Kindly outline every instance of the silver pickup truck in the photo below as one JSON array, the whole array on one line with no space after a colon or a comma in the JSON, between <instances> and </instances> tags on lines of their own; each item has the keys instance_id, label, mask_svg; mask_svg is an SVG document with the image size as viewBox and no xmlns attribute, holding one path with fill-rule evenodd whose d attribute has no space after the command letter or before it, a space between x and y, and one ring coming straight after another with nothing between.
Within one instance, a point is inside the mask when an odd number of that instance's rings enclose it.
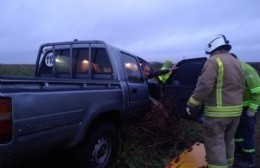
<instances>
[{"instance_id":1,"label":"silver pickup truck","mask_svg":"<svg viewBox=\"0 0 260 168\"><path fill-rule=\"evenodd\" d=\"M0 77L0 167L5 167L14 166L24 160L56 150L77 147L77 163L82 166L89 167L108 167L115 157L119 141L118 134L121 122L132 122L145 113L149 107L148 87L144 80L140 65L145 61L139 57L128 52L112 46L100 41L81 41L76 40L68 42L48 43L40 46L36 62L35 77Z\"/></svg>"}]
</instances>

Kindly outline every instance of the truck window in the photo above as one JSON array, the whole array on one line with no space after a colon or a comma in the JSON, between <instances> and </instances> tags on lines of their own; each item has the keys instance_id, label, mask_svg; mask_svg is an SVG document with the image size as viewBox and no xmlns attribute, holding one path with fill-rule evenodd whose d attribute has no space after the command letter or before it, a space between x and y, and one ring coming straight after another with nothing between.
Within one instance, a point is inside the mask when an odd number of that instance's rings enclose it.
<instances>
[{"instance_id":1,"label":"truck window","mask_svg":"<svg viewBox=\"0 0 260 168\"><path fill-rule=\"evenodd\" d=\"M93 50L92 55L92 62L95 66L95 70L94 73L101 74L99 73L104 74L111 74L112 72L111 64L106 51L104 48L97 48Z\"/></svg>"},{"instance_id":2,"label":"truck window","mask_svg":"<svg viewBox=\"0 0 260 168\"><path fill-rule=\"evenodd\" d=\"M73 65L74 73L77 74L88 74L89 72L90 67L89 64L90 66L89 55L89 50L85 48L76 48L78 49L73 49L73 63L74 67Z\"/></svg>"},{"instance_id":3,"label":"truck window","mask_svg":"<svg viewBox=\"0 0 260 168\"><path fill-rule=\"evenodd\" d=\"M90 59L89 54L89 49L87 48L76 48L78 49L73 49L73 56L74 74L76 78L81 78L85 76L85 75L89 75L89 71L91 68L91 74L93 79L111 79L112 75L112 69L111 64L106 51L104 48L91 48L91 61L88 59Z\"/></svg>"},{"instance_id":4,"label":"truck window","mask_svg":"<svg viewBox=\"0 0 260 168\"><path fill-rule=\"evenodd\" d=\"M70 50L68 49L64 49L60 50L56 50L55 54L56 54L55 62L56 68L56 73L61 74L69 74L70 72Z\"/></svg>"},{"instance_id":5,"label":"truck window","mask_svg":"<svg viewBox=\"0 0 260 168\"><path fill-rule=\"evenodd\" d=\"M42 55L40 63L40 75L43 76L54 77L54 70L56 75L61 75L60 78L63 74L64 76L65 77L69 77L70 71L70 49L59 49L55 50L55 57L52 49L49 49ZM55 70L54 68L55 66Z\"/></svg>"},{"instance_id":6,"label":"truck window","mask_svg":"<svg viewBox=\"0 0 260 168\"><path fill-rule=\"evenodd\" d=\"M142 83L144 82L142 76L139 64L136 58L135 57L125 53L121 52L121 53L123 60L125 70L127 78L128 81L132 83Z\"/></svg>"},{"instance_id":7,"label":"truck window","mask_svg":"<svg viewBox=\"0 0 260 168\"><path fill-rule=\"evenodd\" d=\"M181 64L179 69L171 74L169 78L166 83L169 84L179 85L184 86L195 86L197 82L197 80L201 73L201 71L203 67L205 61L195 62L196 61L192 62L188 62Z\"/></svg>"},{"instance_id":8,"label":"truck window","mask_svg":"<svg viewBox=\"0 0 260 168\"><path fill-rule=\"evenodd\" d=\"M74 77L72 78L88 79L92 78L93 79L111 79L113 73L110 61L107 53L105 48L91 48L91 52L88 47L82 48L72 48L72 63L71 65L70 50L70 46L66 46L63 48L55 48L55 54L52 47L46 48L42 55L41 54L39 73L40 76L50 77L67 78ZM91 53L91 56L88 55Z\"/></svg>"},{"instance_id":9,"label":"truck window","mask_svg":"<svg viewBox=\"0 0 260 168\"><path fill-rule=\"evenodd\" d=\"M41 56L40 64L40 68L39 71L41 76L43 76L47 75L52 74L53 70L54 60L54 56L52 51L47 51L45 55L46 56Z\"/></svg>"}]
</instances>

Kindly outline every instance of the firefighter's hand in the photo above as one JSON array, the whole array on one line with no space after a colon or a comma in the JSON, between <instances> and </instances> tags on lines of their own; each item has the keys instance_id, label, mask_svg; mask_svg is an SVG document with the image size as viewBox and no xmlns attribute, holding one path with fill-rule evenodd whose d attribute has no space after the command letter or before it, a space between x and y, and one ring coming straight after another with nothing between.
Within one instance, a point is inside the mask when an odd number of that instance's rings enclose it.
<instances>
[{"instance_id":1,"label":"firefighter's hand","mask_svg":"<svg viewBox=\"0 0 260 168\"><path fill-rule=\"evenodd\" d=\"M255 116L255 112L247 111L247 116L250 117L254 117Z\"/></svg>"},{"instance_id":2,"label":"firefighter's hand","mask_svg":"<svg viewBox=\"0 0 260 168\"><path fill-rule=\"evenodd\" d=\"M193 114L198 108L199 107L195 107L189 106L187 104L186 109L186 113L190 116L192 116L192 112Z\"/></svg>"},{"instance_id":3,"label":"firefighter's hand","mask_svg":"<svg viewBox=\"0 0 260 168\"><path fill-rule=\"evenodd\" d=\"M186 107L186 112L190 117L191 115L191 111L192 111L190 107Z\"/></svg>"},{"instance_id":4,"label":"firefighter's hand","mask_svg":"<svg viewBox=\"0 0 260 168\"><path fill-rule=\"evenodd\" d=\"M197 115L197 114L200 110L200 106L191 106L187 105L186 108L186 112L189 116L193 117Z\"/></svg>"}]
</instances>

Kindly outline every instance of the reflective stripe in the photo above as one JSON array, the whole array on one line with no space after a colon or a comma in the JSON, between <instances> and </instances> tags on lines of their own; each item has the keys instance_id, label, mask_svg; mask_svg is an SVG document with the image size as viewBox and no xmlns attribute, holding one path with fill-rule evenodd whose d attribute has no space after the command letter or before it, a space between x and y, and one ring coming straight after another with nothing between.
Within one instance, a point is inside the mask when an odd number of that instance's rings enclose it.
<instances>
[{"instance_id":1,"label":"reflective stripe","mask_svg":"<svg viewBox=\"0 0 260 168\"><path fill-rule=\"evenodd\" d=\"M220 58L215 59L217 60L218 70L218 76L217 80L216 93L216 102L217 100L216 105L218 106L222 106L222 90L223 80L224 68Z\"/></svg>"},{"instance_id":2,"label":"reflective stripe","mask_svg":"<svg viewBox=\"0 0 260 168\"><path fill-rule=\"evenodd\" d=\"M170 71L166 74L165 74L158 76L161 82L162 81L164 84L166 82L172 72ZM160 70L165 70L169 69L172 63L171 61L167 60L166 60L164 64L162 66Z\"/></svg>"},{"instance_id":3,"label":"reflective stripe","mask_svg":"<svg viewBox=\"0 0 260 168\"><path fill-rule=\"evenodd\" d=\"M199 102L192 97L190 97L189 101L192 105L196 106L200 104L200 102Z\"/></svg>"},{"instance_id":4,"label":"reflective stripe","mask_svg":"<svg viewBox=\"0 0 260 168\"><path fill-rule=\"evenodd\" d=\"M256 111L258 108L258 104L250 103L249 106L250 109L254 109Z\"/></svg>"},{"instance_id":5,"label":"reflective stripe","mask_svg":"<svg viewBox=\"0 0 260 168\"><path fill-rule=\"evenodd\" d=\"M250 92L255 93L260 92L260 87L257 87L250 90L252 91Z\"/></svg>"},{"instance_id":6,"label":"reflective stripe","mask_svg":"<svg viewBox=\"0 0 260 168\"><path fill-rule=\"evenodd\" d=\"M215 107L211 106L205 106L205 109L207 109L207 111L217 111L228 112L232 112L233 110L233 112L237 111L242 110L242 107L244 106L240 105L236 105L232 106L228 106L218 107L213 106Z\"/></svg>"},{"instance_id":7,"label":"reflective stripe","mask_svg":"<svg viewBox=\"0 0 260 168\"><path fill-rule=\"evenodd\" d=\"M244 151L242 152L250 153L254 153L255 151L255 149L243 149L245 148L241 149Z\"/></svg>"},{"instance_id":8,"label":"reflective stripe","mask_svg":"<svg viewBox=\"0 0 260 168\"><path fill-rule=\"evenodd\" d=\"M217 112L211 113L207 113L205 110L205 116L210 117L222 118L231 117L239 117L241 114L241 112L236 112L230 113L226 114L228 113L223 113L219 112L218 114Z\"/></svg>"},{"instance_id":9,"label":"reflective stripe","mask_svg":"<svg viewBox=\"0 0 260 168\"><path fill-rule=\"evenodd\" d=\"M248 106L251 101L252 100L246 100L248 101L243 101L243 106Z\"/></svg>"},{"instance_id":10,"label":"reflective stripe","mask_svg":"<svg viewBox=\"0 0 260 168\"><path fill-rule=\"evenodd\" d=\"M236 143L239 142L243 142L243 138L236 138L238 139L234 139Z\"/></svg>"},{"instance_id":11,"label":"reflective stripe","mask_svg":"<svg viewBox=\"0 0 260 168\"><path fill-rule=\"evenodd\" d=\"M236 117L241 116L242 112L243 105L240 105L236 106L231 106L219 107L205 106L205 116L210 117Z\"/></svg>"},{"instance_id":12,"label":"reflective stripe","mask_svg":"<svg viewBox=\"0 0 260 168\"><path fill-rule=\"evenodd\" d=\"M222 165L224 166L218 165L216 165L208 164L208 168L228 168L228 165Z\"/></svg>"},{"instance_id":13,"label":"reflective stripe","mask_svg":"<svg viewBox=\"0 0 260 168\"><path fill-rule=\"evenodd\" d=\"M228 158L228 167L232 167L234 162L234 158L230 158L229 160Z\"/></svg>"}]
</instances>

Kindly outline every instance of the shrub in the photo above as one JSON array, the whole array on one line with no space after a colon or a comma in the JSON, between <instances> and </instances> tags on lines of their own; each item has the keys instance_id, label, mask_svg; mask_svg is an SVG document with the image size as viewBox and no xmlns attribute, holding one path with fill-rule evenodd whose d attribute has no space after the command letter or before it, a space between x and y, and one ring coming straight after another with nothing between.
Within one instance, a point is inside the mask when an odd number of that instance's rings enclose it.
<instances>
[{"instance_id":1,"label":"shrub","mask_svg":"<svg viewBox=\"0 0 260 168\"><path fill-rule=\"evenodd\" d=\"M120 167L137 168L142 167L146 168L157 167L165 167L168 162L183 151L198 141L202 142L202 125L196 122L178 117L172 114L170 110L171 108L163 102L164 107L168 107L167 109L159 108L154 108L133 125L127 125L123 126L120 134L121 140L121 144L116 165L115 167ZM167 113L168 117L164 114Z\"/></svg>"}]
</instances>

